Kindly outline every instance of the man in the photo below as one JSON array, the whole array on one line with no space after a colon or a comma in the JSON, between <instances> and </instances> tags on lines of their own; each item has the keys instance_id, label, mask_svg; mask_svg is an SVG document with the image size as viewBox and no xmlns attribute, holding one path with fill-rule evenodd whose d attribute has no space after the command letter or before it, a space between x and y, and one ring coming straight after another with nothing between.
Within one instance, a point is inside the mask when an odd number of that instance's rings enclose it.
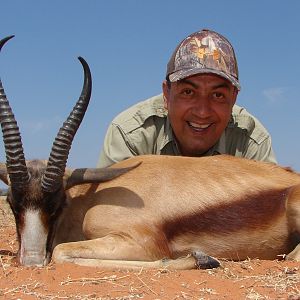
<instances>
[{"instance_id":1,"label":"man","mask_svg":"<svg viewBox=\"0 0 300 300\"><path fill-rule=\"evenodd\" d=\"M206 29L192 34L186 38L178 45L170 59L167 68L166 79L163 83L163 94L159 95L137 104L123 112L114 119L108 129L97 167L104 167L133 156L147 154L196 156L204 156L220 154L226 154L258 160L277 163L272 148L270 135L259 121L244 109L235 104L240 87L237 62L233 48L229 41L218 33Z\"/></svg>"}]
</instances>

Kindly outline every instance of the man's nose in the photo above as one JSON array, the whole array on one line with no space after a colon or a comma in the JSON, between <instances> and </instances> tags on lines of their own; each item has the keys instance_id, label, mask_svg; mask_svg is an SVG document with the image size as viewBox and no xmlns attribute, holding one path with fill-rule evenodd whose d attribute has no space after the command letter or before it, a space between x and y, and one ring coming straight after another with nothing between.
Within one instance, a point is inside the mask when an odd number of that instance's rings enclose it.
<instances>
[{"instance_id":1,"label":"man's nose","mask_svg":"<svg viewBox=\"0 0 300 300\"><path fill-rule=\"evenodd\" d=\"M209 117L212 113L212 110L211 103L207 97L201 97L195 102L193 107L192 109L192 113L196 116L200 118L205 118Z\"/></svg>"}]
</instances>

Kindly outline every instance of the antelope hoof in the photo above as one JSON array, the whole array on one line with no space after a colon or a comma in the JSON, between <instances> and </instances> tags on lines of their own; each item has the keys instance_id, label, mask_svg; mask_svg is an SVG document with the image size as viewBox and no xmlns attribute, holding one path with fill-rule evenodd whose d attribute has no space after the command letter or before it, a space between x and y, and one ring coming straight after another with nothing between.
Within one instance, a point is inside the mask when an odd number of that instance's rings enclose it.
<instances>
[{"instance_id":1,"label":"antelope hoof","mask_svg":"<svg viewBox=\"0 0 300 300\"><path fill-rule=\"evenodd\" d=\"M191 255L195 258L196 262L195 264L197 269L209 269L216 268L220 266L220 262L214 258L210 256L209 256L204 253L200 251L193 251Z\"/></svg>"}]
</instances>

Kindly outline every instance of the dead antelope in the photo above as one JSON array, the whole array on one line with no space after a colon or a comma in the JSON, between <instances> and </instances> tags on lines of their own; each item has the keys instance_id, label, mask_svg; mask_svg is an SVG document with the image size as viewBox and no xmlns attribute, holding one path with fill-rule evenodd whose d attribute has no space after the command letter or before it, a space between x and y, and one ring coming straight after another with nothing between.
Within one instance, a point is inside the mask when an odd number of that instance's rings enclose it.
<instances>
[{"instance_id":1,"label":"dead antelope","mask_svg":"<svg viewBox=\"0 0 300 300\"><path fill-rule=\"evenodd\" d=\"M206 255L234 260L243 260L249 258L274 259L286 254L288 259L300 260L299 248L300 234L300 175L274 164L259 162L228 156L218 156L198 158L163 156L138 156L116 164L110 168L99 171L109 181L103 182L95 175L98 171L70 170L65 168L70 142L67 147L59 146L57 141L65 140L70 134L59 132L51 153L48 165L40 161L25 162L19 133L15 126L16 135L7 133L16 123L12 115L4 92L1 86L0 115L6 153L6 169L4 165L0 169L2 181L9 185L8 199L15 216L20 247L19 258L21 263L27 265L45 265L49 260L51 253L54 262L71 262L82 265L113 267L167 267L181 269L211 267L217 266L219 262ZM90 75L86 63L81 59L85 72L85 82L81 98L87 107L90 91ZM18 137L18 142L10 142L13 136ZM143 163L138 167L134 168L139 162Z\"/></svg>"},{"instance_id":2,"label":"dead antelope","mask_svg":"<svg viewBox=\"0 0 300 300\"><path fill-rule=\"evenodd\" d=\"M1 80L0 81L0 118L6 155L6 164L0 163L0 179L9 186L7 197L15 218L19 245L18 255L20 263L26 265L43 265L48 264L53 247L53 240L56 234L56 227L68 200L65 191L79 184L107 181L127 172L138 165L121 169L85 169L65 170L67 160L73 139L81 123L90 100L92 84L91 74L88 65L84 59L79 57L84 70L84 83L80 97L69 116L60 129L54 142L48 161L37 160L25 161L21 137L18 126L4 91ZM74 233L79 226L71 222L69 226L74 227L74 232L67 232L67 235L80 238L80 233ZM0 41L0 51L4 44L14 36L10 36ZM73 213L79 216L84 212L78 211ZM68 217L71 221L73 216ZM64 231L69 229L64 227Z\"/></svg>"}]
</instances>

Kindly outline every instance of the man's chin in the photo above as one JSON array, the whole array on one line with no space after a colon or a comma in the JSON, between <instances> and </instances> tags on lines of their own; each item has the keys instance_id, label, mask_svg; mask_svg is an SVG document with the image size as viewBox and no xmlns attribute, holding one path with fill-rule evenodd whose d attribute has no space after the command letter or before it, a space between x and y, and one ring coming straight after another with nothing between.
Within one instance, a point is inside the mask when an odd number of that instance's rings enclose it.
<instances>
[{"instance_id":1,"label":"man's chin","mask_svg":"<svg viewBox=\"0 0 300 300\"><path fill-rule=\"evenodd\" d=\"M185 153L183 153L184 156L197 157L205 156L208 152L210 150L204 150L194 149L196 150L185 151Z\"/></svg>"}]
</instances>

